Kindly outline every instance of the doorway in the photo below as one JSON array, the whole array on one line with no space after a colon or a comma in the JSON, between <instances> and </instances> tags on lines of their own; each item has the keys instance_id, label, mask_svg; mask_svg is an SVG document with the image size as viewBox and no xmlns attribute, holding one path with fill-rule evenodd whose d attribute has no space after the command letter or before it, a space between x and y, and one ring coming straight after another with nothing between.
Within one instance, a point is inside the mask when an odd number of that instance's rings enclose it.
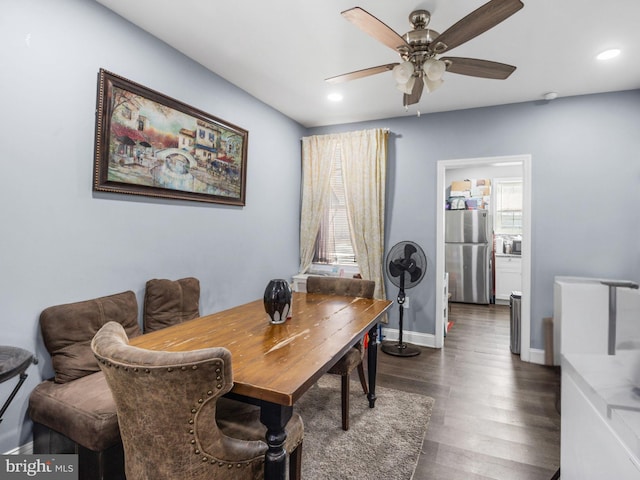
<instances>
[{"instance_id":1,"label":"doorway","mask_svg":"<svg viewBox=\"0 0 640 480\"><path fill-rule=\"evenodd\" d=\"M446 176L447 170L466 168L486 167L489 169L496 165L519 162L522 166L523 194L523 215L522 224L523 234L521 259L522 263L521 340L520 356L523 361L530 362L530 328L531 296L531 207L531 155L515 155L509 156L445 160L438 161L437 168L436 213L436 236L437 240L436 251L436 291L445 292L445 249L444 234L445 228ZM441 349L444 345L445 311L447 303L444 295L436 295L435 347Z\"/></svg>"}]
</instances>

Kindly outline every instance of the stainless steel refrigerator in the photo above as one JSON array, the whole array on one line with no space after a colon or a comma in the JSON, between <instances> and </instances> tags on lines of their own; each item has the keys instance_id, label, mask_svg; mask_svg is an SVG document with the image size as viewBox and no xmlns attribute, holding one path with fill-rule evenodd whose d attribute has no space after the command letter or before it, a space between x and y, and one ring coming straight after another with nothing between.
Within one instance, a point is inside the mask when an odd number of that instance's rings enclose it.
<instances>
[{"instance_id":1,"label":"stainless steel refrigerator","mask_svg":"<svg viewBox=\"0 0 640 480\"><path fill-rule=\"evenodd\" d=\"M445 214L445 268L449 275L449 291L452 295L451 301L456 302L480 304L490 304L492 288L491 262L492 246L492 229L491 218L486 210L447 210Z\"/></svg>"}]
</instances>

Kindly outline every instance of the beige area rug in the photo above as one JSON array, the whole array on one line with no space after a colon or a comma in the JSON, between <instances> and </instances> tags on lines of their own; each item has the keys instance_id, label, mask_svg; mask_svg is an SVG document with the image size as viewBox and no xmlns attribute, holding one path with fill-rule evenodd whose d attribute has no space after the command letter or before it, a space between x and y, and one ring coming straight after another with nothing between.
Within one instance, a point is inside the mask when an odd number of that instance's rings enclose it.
<instances>
[{"instance_id":1,"label":"beige area rug","mask_svg":"<svg viewBox=\"0 0 640 480\"><path fill-rule=\"evenodd\" d=\"M377 398L374 409L370 409L359 383L352 382L350 404L350 430L345 432L341 428L340 376L335 375L325 375L296 404L295 410L303 417L305 432L303 447L302 478L310 480L337 480L358 479L411 480L427 429L434 401L431 397L380 387L376 387Z\"/></svg>"}]
</instances>

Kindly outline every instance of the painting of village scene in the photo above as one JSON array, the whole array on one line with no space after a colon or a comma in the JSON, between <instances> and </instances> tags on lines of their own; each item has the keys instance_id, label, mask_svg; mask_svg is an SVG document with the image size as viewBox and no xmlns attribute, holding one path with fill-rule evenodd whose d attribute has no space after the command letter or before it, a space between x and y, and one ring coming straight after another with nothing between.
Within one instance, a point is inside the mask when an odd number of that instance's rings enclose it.
<instances>
[{"instance_id":1,"label":"painting of village scene","mask_svg":"<svg viewBox=\"0 0 640 480\"><path fill-rule=\"evenodd\" d=\"M98 190L238 205L244 205L248 132L191 107L101 69L98 108L98 125L96 133L96 161L94 189Z\"/></svg>"}]
</instances>

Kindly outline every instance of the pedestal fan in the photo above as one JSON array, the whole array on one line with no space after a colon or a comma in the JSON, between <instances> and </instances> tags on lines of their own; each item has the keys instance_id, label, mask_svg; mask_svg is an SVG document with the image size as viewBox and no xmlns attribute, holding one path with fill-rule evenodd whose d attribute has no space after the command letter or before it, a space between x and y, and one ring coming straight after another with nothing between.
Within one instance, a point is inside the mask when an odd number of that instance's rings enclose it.
<instances>
[{"instance_id":1,"label":"pedestal fan","mask_svg":"<svg viewBox=\"0 0 640 480\"><path fill-rule=\"evenodd\" d=\"M404 305L406 298L405 289L411 288L417 285L423 278L427 268L427 260L422 248L415 243L410 241L402 241L392 247L387 256L387 274L389 279L395 286L399 287L397 302L399 306L399 337L398 342L383 342L381 347L382 351L390 355L407 357L419 355L420 351L418 348L407 344L403 342L403 321Z\"/></svg>"}]
</instances>

